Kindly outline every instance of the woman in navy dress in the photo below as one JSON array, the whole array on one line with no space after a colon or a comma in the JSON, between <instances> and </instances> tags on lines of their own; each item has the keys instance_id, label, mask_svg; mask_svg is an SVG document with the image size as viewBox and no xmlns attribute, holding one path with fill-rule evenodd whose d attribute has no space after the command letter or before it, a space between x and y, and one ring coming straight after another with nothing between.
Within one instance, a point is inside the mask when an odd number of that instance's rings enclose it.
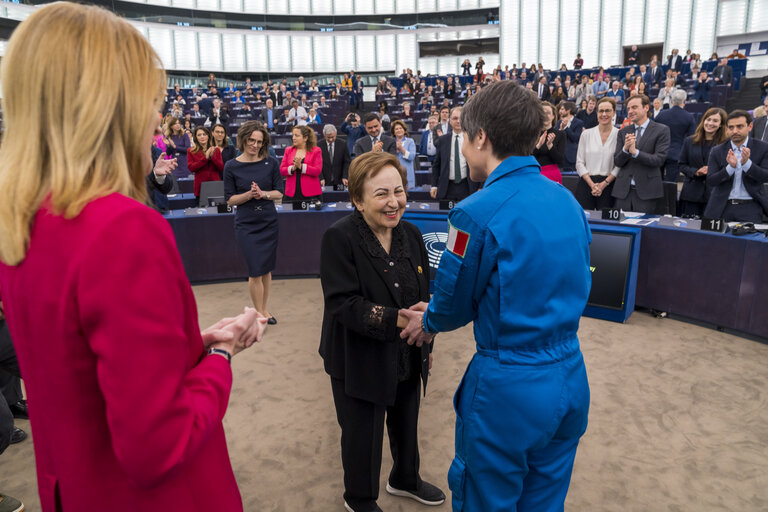
<instances>
[{"instance_id":1,"label":"woman in navy dress","mask_svg":"<svg viewBox=\"0 0 768 512\"><path fill-rule=\"evenodd\" d=\"M270 324L275 324L277 320L268 312L267 305L271 282L271 271L275 268L278 239L278 220L274 201L283 197L283 182L278 162L268 155L270 137L264 125L257 121L248 121L239 128L237 135L238 147L243 154L227 162L224 168L224 180L225 196L228 205L238 207L235 217L235 226L236 236L247 263L249 274L249 290L255 309L268 318Z\"/></svg>"},{"instance_id":2,"label":"woman in navy dress","mask_svg":"<svg viewBox=\"0 0 768 512\"><path fill-rule=\"evenodd\" d=\"M173 118L168 122L164 136L164 141L166 145L166 153L169 158L176 158L178 163L177 167L173 172L174 178L185 178L189 176L190 172L187 163L187 152L192 144L191 137L183 128L181 119L177 118Z\"/></svg>"}]
</instances>

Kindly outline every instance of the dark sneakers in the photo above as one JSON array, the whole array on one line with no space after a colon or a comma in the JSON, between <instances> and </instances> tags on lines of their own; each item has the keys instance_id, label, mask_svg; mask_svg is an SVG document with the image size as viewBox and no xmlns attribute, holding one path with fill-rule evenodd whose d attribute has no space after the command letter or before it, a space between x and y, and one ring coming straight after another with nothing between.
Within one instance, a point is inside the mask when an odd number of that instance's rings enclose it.
<instances>
[{"instance_id":1,"label":"dark sneakers","mask_svg":"<svg viewBox=\"0 0 768 512\"><path fill-rule=\"evenodd\" d=\"M14 427L11 436L10 444L15 444L24 441L27 437L27 433L18 427ZM0 507L0 512L2 512L2 510Z\"/></svg>"},{"instance_id":2,"label":"dark sneakers","mask_svg":"<svg viewBox=\"0 0 768 512\"><path fill-rule=\"evenodd\" d=\"M421 481L418 489L409 491L397 489L393 487L387 481L386 490L389 494L396 496L407 497L417 501L425 505L434 506L441 505L445 500L446 496L439 488L425 481Z\"/></svg>"},{"instance_id":3,"label":"dark sneakers","mask_svg":"<svg viewBox=\"0 0 768 512\"><path fill-rule=\"evenodd\" d=\"M0 512L24 512L24 505L18 500L12 497L0 493Z\"/></svg>"}]
</instances>

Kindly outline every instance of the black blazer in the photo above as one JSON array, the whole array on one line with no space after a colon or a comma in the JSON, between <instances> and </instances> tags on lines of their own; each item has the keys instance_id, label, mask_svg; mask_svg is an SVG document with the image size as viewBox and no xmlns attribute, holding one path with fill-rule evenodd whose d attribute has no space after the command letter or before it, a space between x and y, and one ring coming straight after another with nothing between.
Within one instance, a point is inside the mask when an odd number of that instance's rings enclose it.
<instances>
[{"instance_id":1,"label":"black blazer","mask_svg":"<svg viewBox=\"0 0 768 512\"><path fill-rule=\"evenodd\" d=\"M705 217L716 219L722 217L733 185L734 178L728 174L726 168L727 164L726 159L728 152L731 148L730 140L712 149L708 162L707 184L711 191L710 197L704 212ZM746 146L750 148L752 165L747 173L742 174L745 189L762 207L763 211L768 214L768 198L762 185L768 181L768 144L749 137Z\"/></svg>"},{"instance_id":2,"label":"black blazer","mask_svg":"<svg viewBox=\"0 0 768 512\"><path fill-rule=\"evenodd\" d=\"M726 85L731 84L733 76L733 72L732 67L728 65L724 66L719 65L712 71L712 76L714 80L716 85Z\"/></svg>"},{"instance_id":3,"label":"black blazer","mask_svg":"<svg viewBox=\"0 0 768 512\"><path fill-rule=\"evenodd\" d=\"M439 137L436 144L437 152L435 158L432 163L432 175L431 186L438 188L437 199L445 199L447 195L449 180L450 180L451 168L449 170L451 153L453 146L452 140L453 134L452 129L450 132ZM480 187L480 183L472 181L469 175L469 166L467 176L470 194L476 192Z\"/></svg>"},{"instance_id":4,"label":"black blazer","mask_svg":"<svg viewBox=\"0 0 768 512\"><path fill-rule=\"evenodd\" d=\"M348 178L348 170L351 160L345 140L337 138L334 142L334 155L333 162L330 161L330 155L328 149L328 145L326 141L319 142L318 145L321 149L323 165L321 179L325 180L326 185L333 185L342 184L342 179Z\"/></svg>"},{"instance_id":5,"label":"black blazer","mask_svg":"<svg viewBox=\"0 0 768 512\"><path fill-rule=\"evenodd\" d=\"M680 154L679 163L679 170L684 174L684 182L679 199L691 202L706 203L709 196L709 191L706 185L707 175L699 176L694 175L701 167L708 165L708 161L712 146L706 143L693 145L693 137L687 137L684 141Z\"/></svg>"},{"instance_id":6,"label":"black blazer","mask_svg":"<svg viewBox=\"0 0 768 512\"><path fill-rule=\"evenodd\" d=\"M758 140L762 140L767 128L768 117L764 116L753 121L753 128L749 136Z\"/></svg>"},{"instance_id":7,"label":"black blazer","mask_svg":"<svg viewBox=\"0 0 768 512\"><path fill-rule=\"evenodd\" d=\"M371 151L372 147L371 137L366 133L358 139L357 139L353 147L352 156L353 159L358 156ZM382 149L384 152L388 152L394 155L397 154L396 142L394 138L381 132L379 138L383 145Z\"/></svg>"},{"instance_id":8,"label":"black blazer","mask_svg":"<svg viewBox=\"0 0 768 512\"><path fill-rule=\"evenodd\" d=\"M675 162L679 160L684 139L695 132L696 124L694 116L679 106L674 106L670 108L662 110L655 119L656 122L666 125L670 130L670 144L667 156L667 160Z\"/></svg>"},{"instance_id":9,"label":"black blazer","mask_svg":"<svg viewBox=\"0 0 768 512\"><path fill-rule=\"evenodd\" d=\"M320 275L324 296L324 314L319 352L323 359L325 371L332 377L345 380L346 395L382 405L394 405L398 381L397 373L401 330L396 326L398 310L413 305L400 303L395 289L395 278L386 259L374 255L367 245L364 230L368 229L361 214L356 211L338 221L325 232L321 244ZM399 236L410 256L411 265L418 278L420 300L428 302L430 298L429 286L430 272L428 256L420 231L407 221L402 220L393 231L393 240ZM428 377L428 360L433 344L421 346L421 375L425 390Z\"/></svg>"},{"instance_id":10,"label":"black blazer","mask_svg":"<svg viewBox=\"0 0 768 512\"><path fill-rule=\"evenodd\" d=\"M554 133L555 137L553 143L552 149L548 149L546 142L539 148L534 150L532 154L537 160L540 166L553 165L561 165L563 161L565 153L565 132L551 128L547 133Z\"/></svg>"}]
</instances>

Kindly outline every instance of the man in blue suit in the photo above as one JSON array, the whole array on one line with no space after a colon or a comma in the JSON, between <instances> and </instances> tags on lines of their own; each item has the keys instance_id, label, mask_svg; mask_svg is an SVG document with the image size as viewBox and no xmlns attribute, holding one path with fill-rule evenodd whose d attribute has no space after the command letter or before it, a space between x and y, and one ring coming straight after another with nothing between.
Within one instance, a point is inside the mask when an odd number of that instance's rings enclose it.
<instances>
[{"instance_id":1,"label":"man in blue suit","mask_svg":"<svg viewBox=\"0 0 768 512\"><path fill-rule=\"evenodd\" d=\"M560 119L558 129L565 132L566 138L566 142L565 157L563 167L563 171L574 171L576 160L579 140L584 128L584 123L574 116L576 112L576 107L574 103L569 101L560 102L559 115Z\"/></svg>"},{"instance_id":2,"label":"man in blue suit","mask_svg":"<svg viewBox=\"0 0 768 512\"><path fill-rule=\"evenodd\" d=\"M644 77L643 78L646 83L648 87L658 86L664 79L664 74L660 67L656 64L658 63L654 61L650 65Z\"/></svg>"},{"instance_id":3,"label":"man in blue suit","mask_svg":"<svg viewBox=\"0 0 768 512\"><path fill-rule=\"evenodd\" d=\"M433 115L428 118L428 128L422 131L420 144L418 153L421 155L427 156L429 162L432 163L437 155L437 147L438 137L443 134L438 129L438 123L437 116Z\"/></svg>"},{"instance_id":4,"label":"man in blue suit","mask_svg":"<svg viewBox=\"0 0 768 512\"><path fill-rule=\"evenodd\" d=\"M679 90L672 91L670 102L671 108L662 111L654 120L669 127L670 133L670 144L665 167L664 181L677 182L679 176L678 163L682 146L685 138L693 134L696 128L696 124L694 116L690 113L684 110L685 101L687 97L687 93L683 90Z\"/></svg>"},{"instance_id":5,"label":"man in blue suit","mask_svg":"<svg viewBox=\"0 0 768 512\"><path fill-rule=\"evenodd\" d=\"M752 128L752 116L744 110L734 110L728 115L727 130L730 140L712 149L708 160L707 184L711 191L710 197L704 212L704 217L716 219L722 218L727 222L735 221L761 223L764 212L768 214L768 198L764 190L764 185L768 180L768 144L749 137L749 133Z\"/></svg>"}]
</instances>

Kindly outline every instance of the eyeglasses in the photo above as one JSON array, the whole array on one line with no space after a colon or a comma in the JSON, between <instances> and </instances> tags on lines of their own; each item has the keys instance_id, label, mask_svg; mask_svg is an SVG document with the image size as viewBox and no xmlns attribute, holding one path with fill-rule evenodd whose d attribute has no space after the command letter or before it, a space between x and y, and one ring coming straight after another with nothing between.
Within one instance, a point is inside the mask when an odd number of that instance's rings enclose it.
<instances>
[{"instance_id":1,"label":"eyeglasses","mask_svg":"<svg viewBox=\"0 0 768 512\"><path fill-rule=\"evenodd\" d=\"M257 145L262 143L263 141L260 139L252 139L250 138L246 140L246 143L250 145Z\"/></svg>"}]
</instances>

